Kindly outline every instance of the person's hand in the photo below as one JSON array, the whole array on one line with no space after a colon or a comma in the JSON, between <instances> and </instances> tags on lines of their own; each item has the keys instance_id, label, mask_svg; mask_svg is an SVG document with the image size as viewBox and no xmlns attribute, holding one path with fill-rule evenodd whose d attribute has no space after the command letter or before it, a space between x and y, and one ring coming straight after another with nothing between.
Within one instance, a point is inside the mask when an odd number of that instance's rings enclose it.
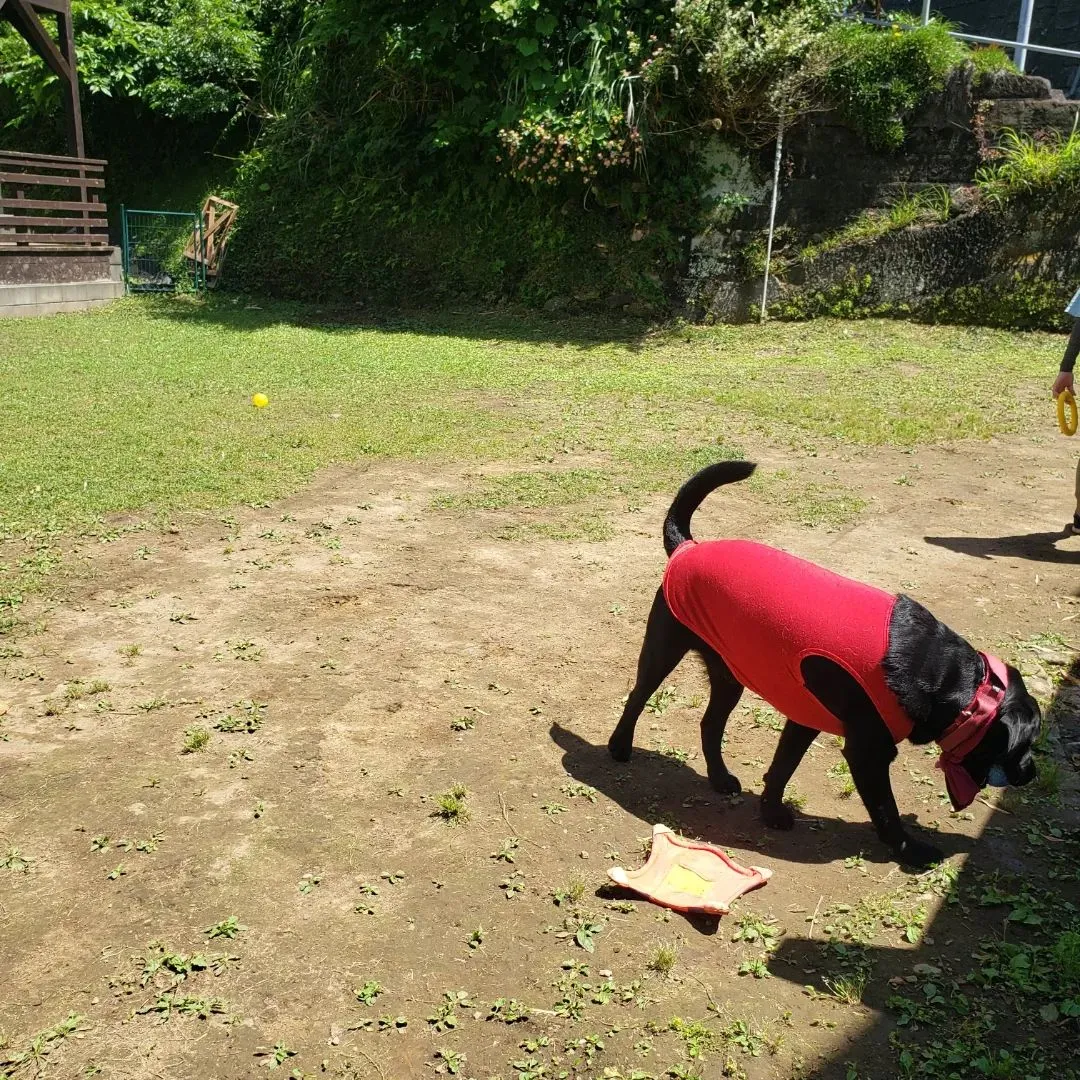
<instances>
[{"instance_id":1,"label":"person's hand","mask_svg":"<svg viewBox=\"0 0 1080 1080\"><path fill-rule=\"evenodd\" d=\"M1059 373L1052 387L1052 394L1056 401L1060 394L1064 391L1074 392L1074 376L1072 372L1066 372L1064 371Z\"/></svg>"}]
</instances>

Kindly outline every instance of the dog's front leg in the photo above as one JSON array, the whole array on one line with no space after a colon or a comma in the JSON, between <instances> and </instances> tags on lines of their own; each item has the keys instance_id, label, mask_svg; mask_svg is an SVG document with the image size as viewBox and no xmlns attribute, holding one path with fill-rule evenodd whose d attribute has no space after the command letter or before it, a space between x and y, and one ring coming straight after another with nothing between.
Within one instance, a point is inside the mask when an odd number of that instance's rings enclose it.
<instances>
[{"instance_id":1,"label":"dog's front leg","mask_svg":"<svg viewBox=\"0 0 1080 1080\"><path fill-rule=\"evenodd\" d=\"M794 826L794 816L790 808L783 801L784 790L818 733L815 729L789 721L783 729L773 759L764 778L765 785L760 802L760 812L763 822L770 828L789 830Z\"/></svg>"},{"instance_id":2,"label":"dog's front leg","mask_svg":"<svg viewBox=\"0 0 1080 1080\"><path fill-rule=\"evenodd\" d=\"M636 682L627 699L622 715L608 742L609 751L614 759L621 762L628 761L632 755L634 734L637 721L648 700L657 690L686 654L699 640L673 616L661 589L656 594L648 619L645 636L639 657Z\"/></svg>"},{"instance_id":3,"label":"dog's front leg","mask_svg":"<svg viewBox=\"0 0 1080 1080\"><path fill-rule=\"evenodd\" d=\"M875 712L874 717L857 722L858 726L852 725L845 740L844 756L848 763L854 783L879 837L892 851L900 863L920 869L943 860L943 852L933 845L916 839L909 834L900 817L891 785L889 769L897 754L895 746L889 738L868 738L853 733L866 731L875 719L884 727L884 723Z\"/></svg>"}]
</instances>

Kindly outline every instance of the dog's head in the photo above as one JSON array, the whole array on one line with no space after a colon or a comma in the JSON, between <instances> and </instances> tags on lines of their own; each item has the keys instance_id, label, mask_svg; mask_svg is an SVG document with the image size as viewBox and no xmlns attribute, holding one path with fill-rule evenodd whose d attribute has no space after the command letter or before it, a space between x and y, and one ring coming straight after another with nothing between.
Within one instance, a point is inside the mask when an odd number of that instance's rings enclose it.
<instances>
[{"instance_id":1,"label":"dog's head","mask_svg":"<svg viewBox=\"0 0 1080 1080\"><path fill-rule=\"evenodd\" d=\"M1007 664L1008 685L1000 707L986 734L976 746L963 760L963 766L979 789L991 784L995 786L1023 786L1035 778L1036 768L1032 748L1041 728L1041 712L1038 704L1028 691L1018 670Z\"/></svg>"}]
</instances>

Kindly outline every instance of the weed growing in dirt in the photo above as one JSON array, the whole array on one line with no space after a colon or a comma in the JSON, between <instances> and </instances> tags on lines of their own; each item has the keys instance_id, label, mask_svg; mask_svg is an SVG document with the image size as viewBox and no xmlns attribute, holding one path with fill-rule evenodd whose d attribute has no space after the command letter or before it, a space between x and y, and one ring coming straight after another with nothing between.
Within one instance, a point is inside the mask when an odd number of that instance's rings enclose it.
<instances>
[{"instance_id":1,"label":"weed growing in dirt","mask_svg":"<svg viewBox=\"0 0 1080 1080\"><path fill-rule=\"evenodd\" d=\"M856 1005L861 1003L867 981L867 973L863 970L858 970L853 972L824 977L823 982L830 993L837 1001L849 1005Z\"/></svg>"},{"instance_id":2,"label":"weed growing in dirt","mask_svg":"<svg viewBox=\"0 0 1080 1080\"><path fill-rule=\"evenodd\" d=\"M222 921L206 928L204 932L209 939L220 938L232 939L249 928L239 922L237 916L231 915Z\"/></svg>"},{"instance_id":3,"label":"weed growing in dirt","mask_svg":"<svg viewBox=\"0 0 1080 1080\"><path fill-rule=\"evenodd\" d=\"M23 873L28 873L33 861L16 847L9 847L0 858L0 869Z\"/></svg>"},{"instance_id":4,"label":"weed growing in dirt","mask_svg":"<svg viewBox=\"0 0 1080 1080\"><path fill-rule=\"evenodd\" d=\"M451 1075L459 1075L467 1060L467 1056L463 1053L443 1048L436 1051L436 1056L443 1064L436 1069L437 1072L445 1072Z\"/></svg>"},{"instance_id":5,"label":"weed growing in dirt","mask_svg":"<svg viewBox=\"0 0 1080 1080\"><path fill-rule=\"evenodd\" d=\"M731 938L732 942L740 942L761 947L770 953L778 946L780 937L782 932L774 920L765 918L753 913L745 913L737 919Z\"/></svg>"},{"instance_id":6,"label":"weed growing in dirt","mask_svg":"<svg viewBox=\"0 0 1080 1080\"><path fill-rule=\"evenodd\" d=\"M752 958L742 961L737 969L737 975L751 975L757 979L771 978L771 973L768 968L768 961L767 956L764 957Z\"/></svg>"},{"instance_id":7,"label":"weed growing in dirt","mask_svg":"<svg viewBox=\"0 0 1080 1080\"><path fill-rule=\"evenodd\" d=\"M504 840L498 851L491 853L490 857L494 860L512 864L515 862L515 853L519 847L519 841L515 836Z\"/></svg>"},{"instance_id":8,"label":"weed growing in dirt","mask_svg":"<svg viewBox=\"0 0 1080 1080\"><path fill-rule=\"evenodd\" d=\"M444 992L442 1001L433 1014L427 1017L427 1022L435 1032L442 1033L456 1028L460 1022L457 1010L462 1009L468 1010L474 1008L475 1004L469 992L464 990Z\"/></svg>"},{"instance_id":9,"label":"weed growing in dirt","mask_svg":"<svg viewBox=\"0 0 1080 1080\"><path fill-rule=\"evenodd\" d=\"M575 877L561 887L553 891L552 896L556 906L565 906L577 904L584 896L586 885L585 881L579 877Z\"/></svg>"},{"instance_id":10,"label":"weed growing in dirt","mask_svg":"<svg viewBox=\"0 0 1080 1080\"><path fill-rule=\"evenodd\" d=\"M359 987L353 990L354 995L358 1002L366 1006L372 1005L379 996L384 993L384 987L376 981L370 980Z\"/></svg>"},{"instance_id":11,"label":"weed growing in dirt","mask_svg":"<svg viewBox=\"0 0 1080 1080\"><path fill-rule=\"evenodd\" d=\"M38 1077L47 1068L49 1056L68 1038L80 1038L82 1033L89 1027L88 1018L71 1011L65 1019L35 1034L21 1050L10 1051L5 1048L5 1042L0 1041L0 1077L14 1077L25 1067L31 1075Z\"/></svg>"},{"instance_id":12,"label":"weed growing in dirt","mask_svg":"<svg viewBox=\"0 0 1080 1080\"><path fill-rule=\"evenodd\" d=\"M510 1024L526 1020L530 1017L532 1011L529 1007L515 999L499 998L492 1002L489 1008L487 1019L493 1021L497 1021Z\"/></svg>"},{"instance_id":13,"label":"weed growing in dirt","mask_svg":"<svg viewBox=\"0 0 1080 1080\"><path fill-rule=\"evenodd\" d=\"M568 783L561 786L560 790L562 794L566 795L571 798L581 797L587 799L591 804L596 802L598 793L596 789L588 785L581 783Z\"/></svg>"},{"instance_id":14,"label":"weed growing in dirt","mask_svg":"<svg viewBox=\"0 0 1080 1080\"><path fill-rule=\"evenodd\" d=\"M666 685L657 690L646 701L645 709L653 715L661 717L678 699L678 692L676 687L672 685Z\"/></svg>"},{"instance_id":15,"label":"weed growing in dirt","mask_svg":"<svg viewBox=\"0 0 1080 1080\"><path fill-rule=\"evenodd\" d=\"M264 1059L262 1064L270 1070L275 1070L284 1066L290 1058L294 1057L298 1052L290 1048L282 1042L278 1042L271 1048L261 1048L256 1051L256 1056Z\"/></svg>"},{"instance_id":16,"label":"weed growing in dirt","mask_svg":"<svg viewBox=\"0 0 1080 1080\"><path fill-rule=\"evenodd\" d=\"M472 730L475 726L476 721L474 716L468 715L463 715L451 721L450 726L451 730L458 732Z\"/></svg>"},{"instance_id":17,"label":"weed growing in dirt","mask_svg":"<svg viewBox=\"0 0 1080 1080\"><path fill-rule=\"evenodd\" d=\"M313 892L316 887L320 885L321 881L321 876L315 875L309 873L304 875L298 885L298 890L302 895L306 896Z\"/></svg>"},{"instance_id":18,"label":"weed growing in dirt","mask_svg":"<svg viewBox=\"0 0 1080 1080\"><path fill-rule=\"evenodd\" d=\"M466 801L468 794L467 788L462 784L458 783L436 797L437 806L432 815L438 817L448 824L459 825L467 823L472 815Z\"/></svg>"},{"instance_id":19,"label":"weed growing in dirt","mask_svg":"<svg viewBox=\"0 0 1080 1080\"><path fill-rule=\"evenodd\" d=\"M657 946L646 965L646 969L664 977L669 977L675 967L678 960L678 946L674 941Z\"/></svg>"},{"instance_id":20,"label":"weed growing in dirt","mask_svg":"<svg viewBox=\"0 0 1080 1080\"><path fill-rule=\"evenodd\" d=\"M514 898L525 891L525 885L524 874L519 871L515 871L501 882L499 886L504 892L505 897L509 900Z\"/></svg>"},{"instance_id":21,"label":"weed growing in dirt","mask_svg":"<svg viewBox=\"0 0 1080 1080\"><path fill-rule=\"evenodd\" d=\"M184 742L181 750L181 754L190 754L205 749L210 740L210 732L205 728L197 726L184 729Z\"/></svg>"}]
</instances>

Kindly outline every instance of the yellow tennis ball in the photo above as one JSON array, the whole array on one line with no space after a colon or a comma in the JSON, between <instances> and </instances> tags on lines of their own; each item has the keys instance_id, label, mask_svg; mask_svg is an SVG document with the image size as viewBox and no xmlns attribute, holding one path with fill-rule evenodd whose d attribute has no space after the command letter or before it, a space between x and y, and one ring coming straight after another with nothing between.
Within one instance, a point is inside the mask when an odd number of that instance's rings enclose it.
<instances>
[{"instance_id":1,"label":"yellow tennis ball","mask_svg":"<svg viewBox=\"0 0 1080 1080\"><path fill-rule=\"evenodd\" d=\"M268 397L262 393L255 393L252 398L252 404L257 408L262 409L268 405Z\"/></svg>"}]
</instances>

